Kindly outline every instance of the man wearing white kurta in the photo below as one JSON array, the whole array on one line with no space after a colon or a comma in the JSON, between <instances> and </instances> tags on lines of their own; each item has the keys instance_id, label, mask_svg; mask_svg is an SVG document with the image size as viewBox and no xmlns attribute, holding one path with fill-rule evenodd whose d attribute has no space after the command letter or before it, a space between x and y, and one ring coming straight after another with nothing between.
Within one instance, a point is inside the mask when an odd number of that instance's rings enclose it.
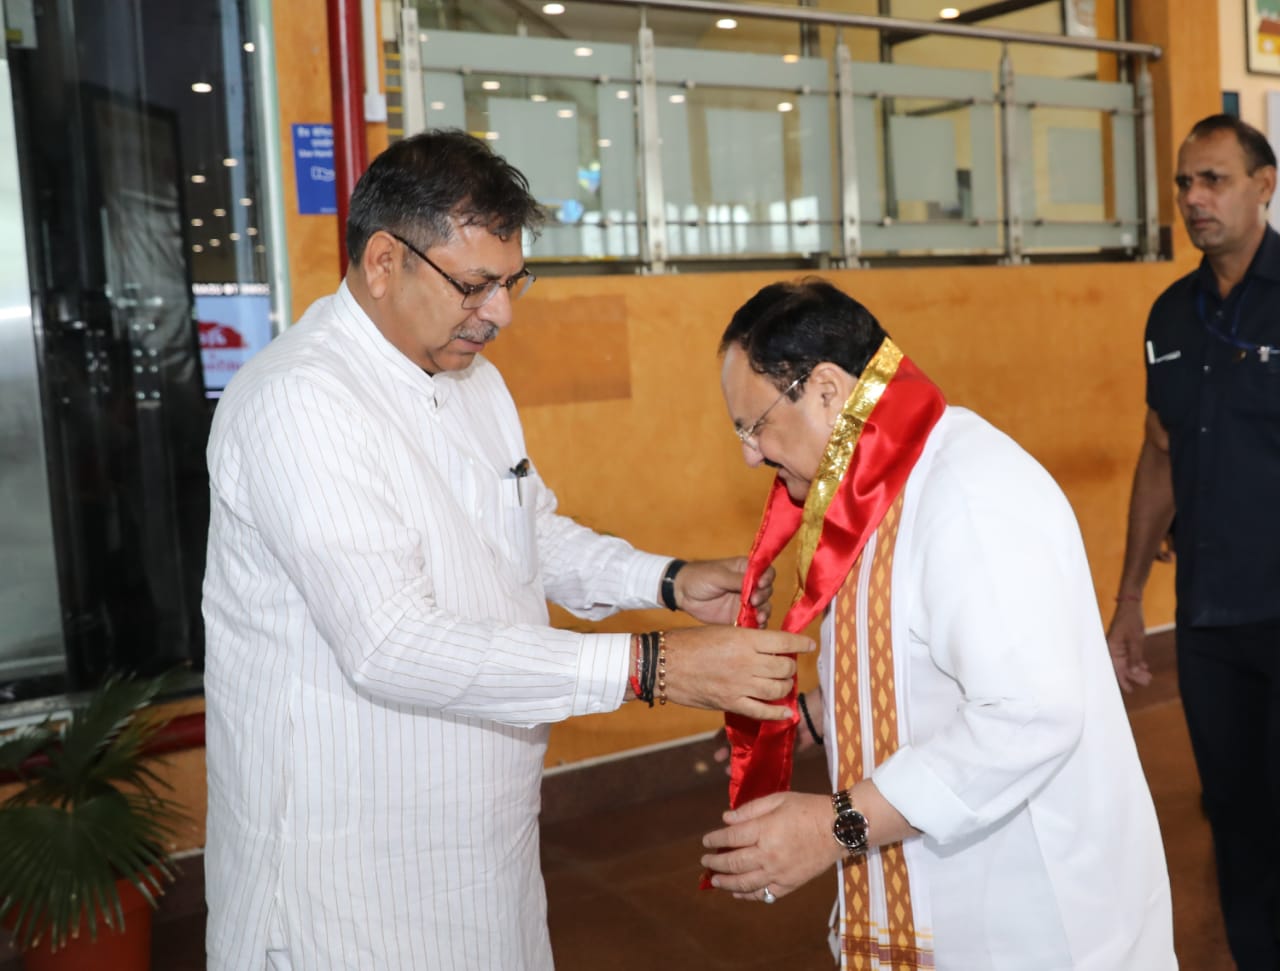
<instances>
[{"instance_id":1,"label":"man wearing white kurta","mask_svg":"<svg viewBox=\"0 0 1280 971\"><path fill-rule=\"evenodd\" d=\"M823 617L819 693L807 692L809 712L828 753L833 793L848 786L852 804L865 818L866 854L851 853L835 836L832 796L779 792L726 813L727 828L708 835L707 846L730 851L707 857L718 887L769 903L836 864L869 870L875 897L882 849L901 841L911 898L922 967L963 971L1162 971L1176 967L1168 877L1155 813L1110 663L1081 536L1068 502L1049 475L1013 441L965 409L947 407L930 431L904 485L892 540L873 531L860 564ZM873 350L884 333L866 310L830 285L809 281L766 290L736 316L725 336L724 389L730 413L742 428L775 395L792 370L807 375L795 399L784 399L744 445L749 464L776 464L794 500L804 500L830 431L829 410L855 398L867 357L826 355L854 329ZM890 615L897 749L881 762L870 757L857 784L839 782L841 726L828 699L865 692L873 673L864 666L845 678L833 658L836 616L851 618L852 639L864 647L876 639L865 599L878 543L892 542ZM790 319L807 321L806 337L783 338ZM821 318L829 333L806 344ZM842 883L839 913L848 912Z\"/></svg>"},{"instance_id":2,"label":"man wearing white kurta","mask_svg":"<svg viewBox=\"0 0 1280 971\"><path fill-rule=\"evenodd\" d=\"M480 142L460 133L430 133L399 143L374 162L353 195L348 235L351 269L337 293L314 304L295 327L242 368L218 406L208 450L213 504L205 590L208 813L206 863L210 971L361 969L548 969L552 966L536 828L548 722L616 708L635 691L632 635L587 635L548 628L547 596L587 618L673 601L704 621L733 617L742 565L731 560L680 564L595 534L554 513L556 501L527 460L518 415L499 373L477 353L510 321L511 302L528 284L520 237L537 212L522 177ZM708 626L667 634L667 692L672 702L790 717L786 708L755 701L786 696L795 664L781 654L806 647L798 638ZM767 581L752 596L766 613Z\"/></svg>"}]
</instances>

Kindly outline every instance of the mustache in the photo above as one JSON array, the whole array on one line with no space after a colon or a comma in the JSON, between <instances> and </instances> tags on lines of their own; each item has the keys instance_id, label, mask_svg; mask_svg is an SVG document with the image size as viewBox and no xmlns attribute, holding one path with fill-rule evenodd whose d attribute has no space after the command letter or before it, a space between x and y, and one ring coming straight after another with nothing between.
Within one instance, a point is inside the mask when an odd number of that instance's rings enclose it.
<instances>
[{"instance_id":1,"label":"mustache","mask_svg":"<svg viewBox=\"0 0 1280 971\"><path fill-rule=\"evenodd\" d=\"M495 339L499 331L498 325L488 324L481 328L460 331L457 336L461 339L475 343L487 343Z\"/></svg>"},{"instance_id":2,"label":"mustache","mask_svg":"<svg viewBox=\"0 0 1280 971\"><path fill-rule=\"evenodd\" d=\"M781 465L778 463L768 459L762 457L762 461L764 465L770 468L777 470L781 470Z\"/></svg>"}]
</instances>

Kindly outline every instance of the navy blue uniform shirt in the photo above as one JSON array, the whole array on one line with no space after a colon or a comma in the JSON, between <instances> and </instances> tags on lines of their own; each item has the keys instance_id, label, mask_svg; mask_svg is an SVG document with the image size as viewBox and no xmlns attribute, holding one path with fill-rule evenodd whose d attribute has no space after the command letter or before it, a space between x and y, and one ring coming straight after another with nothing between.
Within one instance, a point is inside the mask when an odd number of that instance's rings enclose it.
<instances>
[{"instance_id":1,"label":"navy blue uniform shirt","mask_svg":"<svg viewBox=\"0 0 1280 971\"><path fill-rule=\"evenodd\" d=\"M1269 227L1246 275L1224 300L1219 298L1215 274L1204 259L1197 270L1170 286L1153 304L1146 330L1147 401L1168 431L1176 512L1174 531L1178 622L1195 626L1232 626L1280 618L1280 236Z\"/></svg>"}]
</instances>

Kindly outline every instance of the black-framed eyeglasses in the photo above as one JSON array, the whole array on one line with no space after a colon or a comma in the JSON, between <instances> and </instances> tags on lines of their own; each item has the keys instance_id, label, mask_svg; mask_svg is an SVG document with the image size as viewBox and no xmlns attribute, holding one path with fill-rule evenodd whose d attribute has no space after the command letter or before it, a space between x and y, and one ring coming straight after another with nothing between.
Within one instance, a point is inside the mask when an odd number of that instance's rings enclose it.
<instances>
[{"instance_id":1,"label":"black-framed eyeglasses","mask_svg":"<svg viewBox=\"0 0 1280 971\"><path fill-rule=\"evenodd\" d=\"M537 277L525 267L505 280L492 280L482 284L468 284L456 280L407 239L390 230L384 230L437 272L462 295L462 308L467 309L477 309L488 303L502 287L506 289L510 300L515 301L525 294Z\"/></svg>"},{"instance_id":2,"label":"black-framed eyeglasses","mask_svg":"<svg viewBox=\"0 0 1280 971\"><path fill-rule=\"evenodd\" d=\"M750 426L745 427L735 424L734 430L742 444L754 451L759 451L758 433L763 426L770 412L797 387L805 381L809 374L805 373L795 378Z\"/></svg>"}]
</instances>

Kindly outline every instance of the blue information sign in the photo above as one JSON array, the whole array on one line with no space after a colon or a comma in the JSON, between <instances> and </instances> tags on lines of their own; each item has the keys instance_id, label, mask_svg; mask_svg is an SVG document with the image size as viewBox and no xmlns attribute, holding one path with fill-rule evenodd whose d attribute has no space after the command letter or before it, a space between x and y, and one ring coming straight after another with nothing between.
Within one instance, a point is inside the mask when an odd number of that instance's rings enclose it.
<instances>
[{"instance_id":1,"label":"blue information sign","mask_svg":"<svg viewBox=\"0 0 1280 971\"><path fill-rule=\"evenodd\" d=\"M333 130L330 124L293 124L292 129L299 212L303 214L337 214L333 147Z\"/></svg>"}]
</instances>

